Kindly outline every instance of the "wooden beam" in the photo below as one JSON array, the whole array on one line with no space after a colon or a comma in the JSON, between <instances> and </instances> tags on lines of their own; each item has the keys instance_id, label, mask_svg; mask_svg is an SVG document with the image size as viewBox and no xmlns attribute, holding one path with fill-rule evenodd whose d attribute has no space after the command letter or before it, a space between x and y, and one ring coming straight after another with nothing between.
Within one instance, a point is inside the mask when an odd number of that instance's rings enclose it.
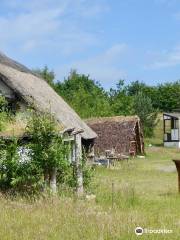
<instances>
[{"instance_id":1,"label":"wooden beam","mask_svg":"<svg viewBox=\"0 0 180 240\"><path fill-rule=\"evenodd\" d=\"M83 185L83 181L82 164L82 142L81 135L79 132L78 134L74 135L75 141L75 163L76 169L77 185L77 194L78 196L82 196L84 192Z\"/></svg>"}]
</instances>

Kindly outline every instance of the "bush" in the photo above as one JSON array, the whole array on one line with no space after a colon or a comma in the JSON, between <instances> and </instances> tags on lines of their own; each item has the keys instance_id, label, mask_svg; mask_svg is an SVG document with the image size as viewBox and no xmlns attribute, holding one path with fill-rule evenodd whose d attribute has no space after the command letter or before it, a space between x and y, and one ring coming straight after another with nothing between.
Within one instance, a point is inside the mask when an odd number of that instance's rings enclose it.
<instances>
[{"instance_id":1,"label":"bush","mask_svg":"<svg viewBox=\"0 0 180 240\"><path fill-rule=\"evenodd\" d=\"M1 141L1 151L0 172L1 170L0 186L1 190L5 191L18 192L25 193L23 192L32 193L39 192L39 191L42 187L42 174L41 170L37 167L35 163L29 159L30 160L24 160L20 157L19 150L19 146L18 142L16 138L12 138L10 142L6 143Z\"/></svg>"}]
</instances>

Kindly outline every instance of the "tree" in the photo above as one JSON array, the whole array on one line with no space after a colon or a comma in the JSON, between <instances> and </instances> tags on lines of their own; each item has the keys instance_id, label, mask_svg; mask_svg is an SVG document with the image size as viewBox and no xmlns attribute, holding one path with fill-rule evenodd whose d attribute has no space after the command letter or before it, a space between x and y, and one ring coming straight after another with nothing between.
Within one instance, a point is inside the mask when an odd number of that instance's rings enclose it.
<instances>
[{"instance_id":1,"label":"tree","mask_svg":"<svg viewBox=\"0 0 180 240\"><path fill-rule=\"evenodd\" d=\"M125 84L124 85L124 80L120 80L118 84L116 89L112 89L111 87L109 94L110 98L110 103L112 110L113 114L116 115L131 115L132 113L132 100L133 100L132 96L128 96L127 94L127 90Z\"/></svg>"},{"instance_id":2,"label":"tree","mask_svg":"<svg viewBox=\"0 0 180 240\"><path fill-rule=\"evenodd\" d=\"M173 83L172 82L163 84L161 84L157 87L158 91L158 96L157 100L158 106L160 110L168 112L178 111L180 110L180 81L177 81Z\"/></svg>"},{"instance_id":3,"label":"tree","mask_svg":"<svg viewBox=\"0 0 180 240\"><path fill-rule=\"evenodd\" d=\"M134 81L130 83L127 87L127 91L128 95L133 96L137 95L139 92L147 92L147 88L148 88L146 84L142 82L140 82L137 80L138 81Z\"/></svg>"},{"instance_id":4,"label":"tree","mask_svg":"<svg viewBox=\"0 0 180 240\"><path fill-rule=\"evenodd\" d=\"M155 108L154 110L151 99L145 95L141 92L139 92L134 98L133 109L133 114L135 114L139 116L144 132L144 135L147 137L152 137L154 128L158 122L156 121L158 112Z\"/></svg>"},{"instance_id":5,"label":"tree","mask_svg":"<svg viewBox=\"0 0 180 240\"><path fill-rule=\"evenodd\" d=\"M89 76L83 74L79 74L74 70L73 69L67 79L64 80L64 82L58 82L55 87L55 89L59 95L63 97L79 115L83 118L96 117L107 116L111 114L111 110L107 93L103 89L98 82L93 81Z\"/></svg>"}]
</instances>

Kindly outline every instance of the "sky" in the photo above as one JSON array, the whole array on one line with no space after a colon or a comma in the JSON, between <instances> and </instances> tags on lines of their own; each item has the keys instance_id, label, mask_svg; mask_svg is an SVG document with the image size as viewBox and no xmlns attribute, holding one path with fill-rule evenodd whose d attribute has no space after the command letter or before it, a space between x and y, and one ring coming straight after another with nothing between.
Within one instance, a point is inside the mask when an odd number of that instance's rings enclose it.
<instances>
[{"instance_id":1,"label":"sky","mask_svg":"<svg viewBox=\"0 0 180 240\"><path fill-rule=\"evenodd\" d=\"M20 0L0 0L0 51L12 58L22 63L30 68L41 68L46 65L56 73L56 79L62 81L69 73L71 69L76 69L80 73L89 74L92 79L99 81L104 88L115 87L118 80L124 79L127 84L136 80L142 81L150 85L172 81L180 79L180 0L32 0L28 1Z\"/></svg>"}]
</instances>

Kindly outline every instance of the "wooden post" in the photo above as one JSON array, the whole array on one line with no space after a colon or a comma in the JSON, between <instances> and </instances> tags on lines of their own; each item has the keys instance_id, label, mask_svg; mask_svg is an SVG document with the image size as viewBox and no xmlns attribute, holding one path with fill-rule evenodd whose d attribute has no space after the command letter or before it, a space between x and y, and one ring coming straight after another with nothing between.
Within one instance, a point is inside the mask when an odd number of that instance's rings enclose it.
<instances>
[{"instance_id":1,"label":"wooden post","mask_svg":"<svg viewBox=\"0 0 180 240\"><path fill-rule=\"evenodd\" d=\"M107 158L107 168L110 168L110 160L111 159Z\"/></svg>"},{"instance_id":2,"label":"wooden post","mask_svg":"<svg viewBox=\"0 0 180 240\"><path fill-rule=\"evenodd\" d=\"M177 169L178 175L178 190L180 194L180 160L173 160L173 161L175 164Z\"/></svg>"},{"instance_id":3,"label":"wooden post","mask_svg":"<svg viewBox=\"0 0 180 240\"><path fill-rule=\"evenodd\" d=\"M114 182L112 182L112 210L114 207Z\"/></svg>"},{"instance_id":4,"label":"wooden post","mask_svg":"<svg viewBox=\"0 0 180 240\"><path fill-rule=\"evenodd\" d=\"M83 181L82 164L82 150L81 135L80 133L76 133L74 136L75 140L75 164L76 168L77 184L77 194L78 196L82 196L84 192L83 185Z\"/></svg>"},{"instance_id":5,"label":"wooden post","mask_svg":"<svg viewBox=\"0 0 180 240\"><path fill-rule=\"evenodd\" d=\"M57 169L55 168L53 168L50 174L50 188L53 194L56 194L57 192L56 177Z\"/></svg>"}]
</instances>

